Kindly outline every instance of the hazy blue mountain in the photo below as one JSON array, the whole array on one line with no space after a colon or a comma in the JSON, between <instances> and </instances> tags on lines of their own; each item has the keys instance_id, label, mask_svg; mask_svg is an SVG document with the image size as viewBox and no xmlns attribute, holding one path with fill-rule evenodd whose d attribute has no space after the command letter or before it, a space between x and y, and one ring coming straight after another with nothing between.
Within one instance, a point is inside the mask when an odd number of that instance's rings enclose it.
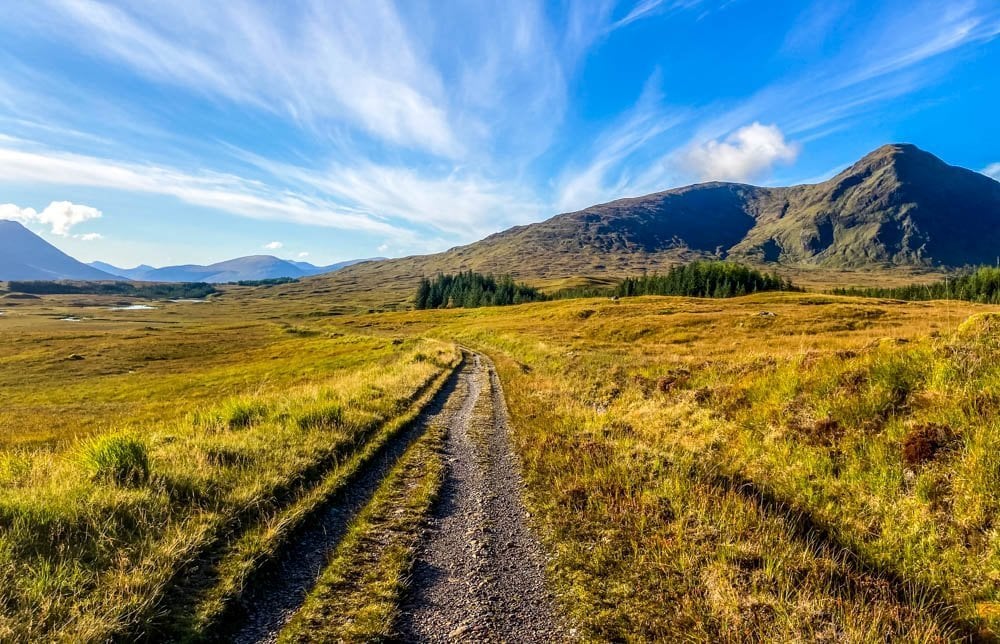
<instances>
[{"instance_id":1,"label":"hazy blue mountain","mask_svg":"<svg viewBox=\"0 0 1000 644\"><path fill-rule=\"evenodd\" d=\"M205 266L192 264L155 268L144 264L128 270L102 262L91 262L91 266L111 274L138 281L177 282L200 282L219 283L246 280L258 280L282 278L299 278L331 272L369 259L350 260L326 266L317 266L310 263L287 260L265 255L238 258Z\"/></svg>"},{"instance_id":2,"label":"hazy blue mountain","mask_svg":"<svg viewBox=\"0 0 1000 644\"><path fill-rule=\"evenodd\" d=\"M143 280L145 275L149 272L155 270L155 268L145 264L129 269L120 268L104 262L98 261L88 262L88 265L110 274L126 278L132 280Z\"/></svg>"},{"instance_id":3,"label":"hazy blue mountain","mask_svg":"<svg viewBox=\"0 0 1000 644\"><path fill-rule=\"evenodd\" d=\"M6 220L0 220L0 280L112 280L121 281L122 278L75 260L17 222Z\"/></svg>"}]
</instances>

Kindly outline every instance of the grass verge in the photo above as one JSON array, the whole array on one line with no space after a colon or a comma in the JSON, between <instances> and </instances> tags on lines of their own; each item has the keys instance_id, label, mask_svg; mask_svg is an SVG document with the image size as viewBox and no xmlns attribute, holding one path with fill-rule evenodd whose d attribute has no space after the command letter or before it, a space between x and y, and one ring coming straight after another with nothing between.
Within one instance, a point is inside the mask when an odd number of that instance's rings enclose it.
<instances>
[{"instance_id":1,"label":"grass verge","mask_svg":"<svg viewBox=\"0 0 1000 644\"><path fill-rule=\"evenodd\" d=\"M441 453L446 427L435 424L414 444L390 473L369 504L355 520L304 604L280 635L278 641L285 644L311 642L368 642L391 638L407 576L412 565L422 526L441 485L444 468Z\"/></svg>"},{"instance_id":2,"label":"grass verge","mask_svg":"<svg viewBox=\"0 0 1000 644\"><path fill-rule=\"evenodd\" d=\"M60 639L84 642L143 636L158 638L163 627L197 635L241 588L251 570L278 545L283 537L373 450L412 418L458 362L458 352L444 343L418 341L394 343L356 336L335 336L313 345L335 356L326 360L339 367L316 378L312 384L287 388L279 394L252 388L239 398L253 404L220 403L200 409L182 420L85 438L82 444L0 452L0 593L0 640L29 641ZM343 410L334 423L300 425L296 420L318 408ZM174 602L169 592L180 583L200 590L190 595L198 603ZM307 355L292 354L287 360L308 362ZM251 415L233 413L234 408L253 409ZM252 418L252 422L228 422L233 418Z\"/></svg>"}]
</instances>

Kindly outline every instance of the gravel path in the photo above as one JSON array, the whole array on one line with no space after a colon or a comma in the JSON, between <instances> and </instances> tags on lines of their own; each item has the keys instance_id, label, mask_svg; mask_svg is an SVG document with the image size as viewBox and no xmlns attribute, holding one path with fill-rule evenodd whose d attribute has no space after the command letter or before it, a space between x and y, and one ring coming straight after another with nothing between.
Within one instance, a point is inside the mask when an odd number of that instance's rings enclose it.
<instances>
[{"instance_id":1,"label":"gravel path","mask_svg":"<svg viewBox=\"0 0 1000 644\"><path fill-rule=\"evenodd\" d=\"M330 555L343 537L350 522L370 500L380 484L408 446L434 422L445 422L451 427L456 421L442 416L455 413L453 407L445 404L452 395L463 395L473 378L475 369L467 359L435 396L416 422L388 442L372 460L358 472L355 476L318 516L293 537L274 565L262 572L254 582L253 589L243 598L234 622L224 640L242 644L275 641L280 630L291 618L315 584Z\"/></svg>"},{"instance_id":2,"label":"gravel path","mask_svg":"<svg viewBox=\"0 0 1000 644\"><path fill-rule=\"evenodd\" d=\"M402 607L400 634L405 641L434 642L552 642L570 639L556 621L552 598L545 586L543 551L527 526L518 463L509 443L507 413L500 384L491 363L477 355L472 358L473 375L466 380L467 398L449 428L445 451L447 473L440 496L412 574L411 590Z\"/></svg>"}]
</instances>

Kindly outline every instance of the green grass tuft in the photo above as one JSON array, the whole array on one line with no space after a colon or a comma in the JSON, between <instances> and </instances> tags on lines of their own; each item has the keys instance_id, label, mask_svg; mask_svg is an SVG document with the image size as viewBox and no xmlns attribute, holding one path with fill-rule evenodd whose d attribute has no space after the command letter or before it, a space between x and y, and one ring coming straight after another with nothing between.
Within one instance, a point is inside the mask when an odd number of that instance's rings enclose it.
<instances>
[{"instance_id":1,"label":"green grass tuft","mask_svg":"<svg viewBox=\"0 0 1000 644\"><path fill-rule=\"evenodd\" d=\"M223 406L222 413L226 425L230 429L244 429L255 425L268 418L269 408L265 403L252 399L234 399L229 401Z\"/></svg>"},{"instance_id":2,"label":"green grass tuft","mask_svg":"<svg viewBox=\"0 0 1000 644\"><path fill-rule=\"evenodd\" d=\"M82 463L94 480L126 486L139 485L149 480L150 468L147 444L140 439L126 435L112 434L89 439L83 445L80 457Z\"/></svg>"}]
</instances>

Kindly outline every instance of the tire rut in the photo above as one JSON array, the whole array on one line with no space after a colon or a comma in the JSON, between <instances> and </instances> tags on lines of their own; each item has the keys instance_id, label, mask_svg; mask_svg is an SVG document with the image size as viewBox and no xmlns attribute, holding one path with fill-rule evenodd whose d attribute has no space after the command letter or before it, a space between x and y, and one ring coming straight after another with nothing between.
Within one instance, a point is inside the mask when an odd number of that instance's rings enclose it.
<instances>
[{"instance_id":1,"label":"tire rut","mask_svg":"<svg viewBox=\"0 0 1000 644\"><path fill-rule=\"evenodd\" d=\"M398 637L407 642L550 642L571 639L557 621L553 598L547 589L544 574L545 559L542 548L530 530L522 500L523 488L518 461L509 444L506 406L495 369L485 357L473 355L474 372L467 400L449 428L445 446L446 476L412 574L410 590L402 605Z\"/></svg>"},{"instance_id":2,"label":"tire rut","mask_svg":"<svg viewBox=\"0 0 1000 644\"><path fill-rule=\"evenodd\" d=\"M324 508L298 532L276 558L256 575L251 589L243 596L227 618L228 623L217 636L217 640L245 644L276 641L281 630L303 603L308 593L315 585L331 554L343 538L351 521L371 499L381 483L408 447L434 422L453 423L451 419L440 417L449 412L446 403L452 395L464 395L472 378L472 369L467 358L445 383L417 419L399 434L388 441Z\"/></svg>"}]
</instances>

